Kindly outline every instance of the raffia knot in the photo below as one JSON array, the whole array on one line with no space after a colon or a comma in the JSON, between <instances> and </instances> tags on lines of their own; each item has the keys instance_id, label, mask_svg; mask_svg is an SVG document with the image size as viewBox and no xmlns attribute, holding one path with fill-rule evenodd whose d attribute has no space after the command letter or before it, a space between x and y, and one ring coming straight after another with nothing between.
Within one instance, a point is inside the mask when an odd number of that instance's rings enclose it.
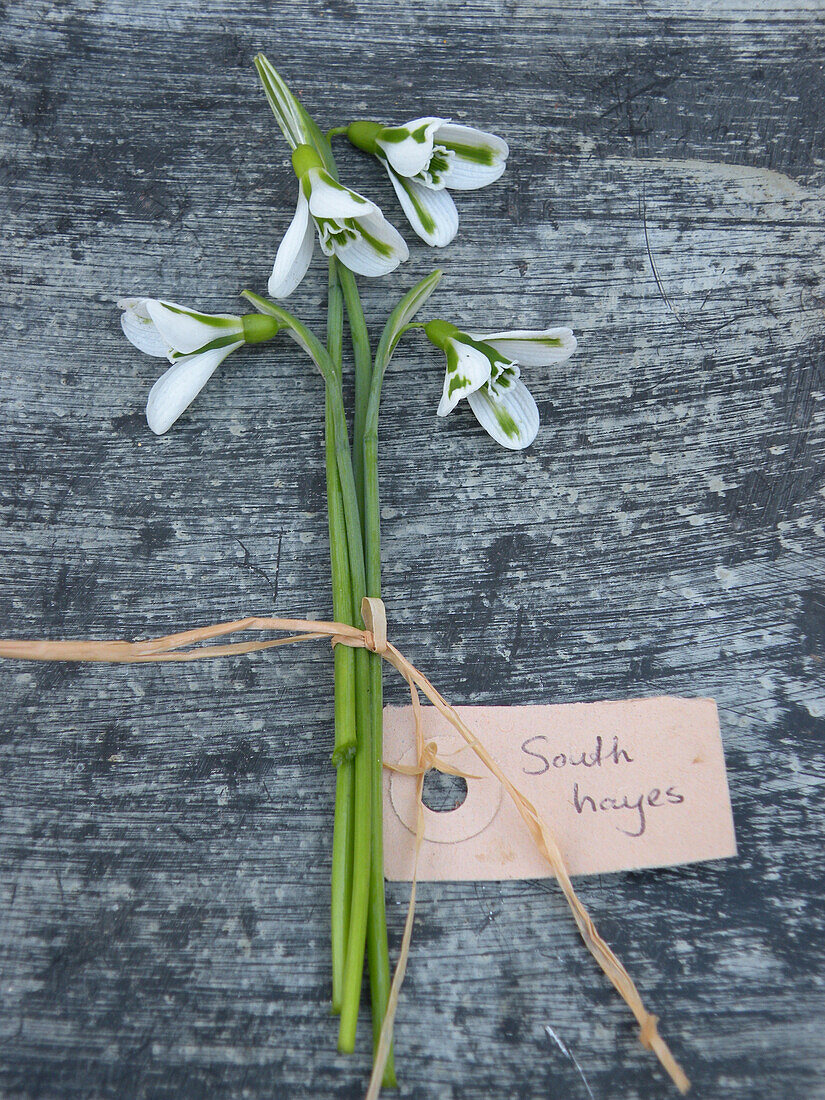
<instances>
[{"instance_id":1,"label":"raffia knot","mask_svg":"<svg viewBox=\"0 0 825 1100\"><path fill-rule=\"evenodd\" d=\"M364 638L365 648L374 653L381 655L386 653L388 645L386 612L384 603L380 598L364 597L361 604L361 613L365 625Z\"/></svg>"},{"instance_id":2,"label":"raffia knot","mask_svg":"<svg viewBox=\"0 0 825 1100\"><path fill-rule=\"evenodd\" d=\"M648 1050L652 1050L654 1045L654 1041L659 1038L657 1026L659 1017L652 1013L648 1013L640 1027L639 1040L643 1047Z\"/></svg>"}]
</instances>

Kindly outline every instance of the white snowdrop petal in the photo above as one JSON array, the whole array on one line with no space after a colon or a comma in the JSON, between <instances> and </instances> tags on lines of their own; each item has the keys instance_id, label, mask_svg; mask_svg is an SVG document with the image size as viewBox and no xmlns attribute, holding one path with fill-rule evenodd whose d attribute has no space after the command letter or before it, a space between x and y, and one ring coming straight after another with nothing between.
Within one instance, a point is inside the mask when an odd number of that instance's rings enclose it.
<instances>
[{"instance_id":1,"label":"white snowdrop petal","mask_svg":"<svg viewBox=\"0 0 825 1100\"><path fill-rule=\"evenodd\" d=\"M170 367L152 387L147 401L146 414L149 427L157 435L163 434L172 426L203 388L226 356L242 345L242 341L221 348L183 358Z\"/></svg>"},{"instance_id":2,"label":"white snowdrop petal","mask_svg":"<svg viewBox=\"0 0 825 1100\"><path fill-rule=\"evenodd\" d=\"M482 351L458 340L447 340L447 364L442 395L437 411L438 416L446 416L458 403L462 398L467 397L484 385L491 378L491 363Z\"/></svg>"},{"instance_id":3,"label":"white snowdrop petal","mask_svg":"<svg viewBox=\"0 0 825 1100\"><path fill-rule=\"evenodd\" d=\"M145 297L125 297L117 299L117 309L130 311L145 319L149 319L149 314L145 304L150 300Z\"/></svg>"},{"instance_id":4,"label":"white snowdrop petal","mask_svg":"<svg viewBox=\"0 0 825 1100\"><path fill-rule=\"evenodd\" d=\"M120 319L122 330L127 339L139 350L149 355L157 357L166 357L170 349L168 342L161 337L147 313L144 317L137 309L126 308Z\"/></svg>"},{"instance_id":5,"label":"white snowdrop petal","mask_svg":"<svg viewBox=\"0 0 825 1100\"><path fill-rule=\"evenodd\" d=\"M375 142L394 170L403 176L414 176L428 166L433 150L433 135L444 120L434 117L422 117L395 128L385 128Z\"/></svg>"},{"instance_id":6,"label":"white snowdrop petal","mask_svg":"<svg viewBox=\"0 0 825 1100\"><path fill-rule=\"evenodd\" d=\"M403 210L416 234L432 247L444 247L454 239L458 230L459 220L454 201L446 190L437 191L423 186L414 180L400 177L386 164L389 176Z\"/></svg>"},{"instance_id":7,"label":"white snowdrop petal","mask_svg":"<svg viewBox=\"0 0 825 1100\"><path fill-rule=\"evenodd\" d=\"M445 186L453 190L476 190L487 186L497 181L505 171L506 162L501 161L488 166L469 161L457 154L441 178Z\"/></svg>"},{"instance_id":8,"label":"white snowdrop petal","mask_svg":"<svg viewBox=\"0 0 825 1100\"><path fill-rule=\"evenodd\" d=\"M235 332L242 334L242 324L238 316L223 314L203 314L172 302L149 299L146 303L146 308L160 335L170 347L185 355L196 353L207 344L220 337Z\"/></svg>"},{"instance_id":9,"label":"white snowdrop petal","mask_svg":"<svg viewBox=\"0 0 825 1100\"><path fill-rule=\"evenodd\" d=\"M438 127L435 133L435 141L449 146L458 145L487 150L498 159L506 159L509 154L509 147L506 141L497 135L480 129L450 122L445 120Z\"/></svg>"},{"instance_id":10,"label":"white snowdrop petal","mask_svg":"<svg viewBox=\"0 0 825 1100\"><path fill-rule=\"evenodd\" d=\"M496 135L470 127L446 123L438 128L434 137L435 142L453 150L454 156L442 178L447 187L456 190L471 190L480 188L495 182L504 172L509 149L507 143Z\"/></svg>"},{"instance_id":11,"label":"white snowdrop petal","mask_svg":"<svg viewBox=\"0 0 825 1100\"><path fill-rule=\"evenodd\" d=\"M383 216L379 210L363 218L357 219L356 226L358 233L357 238L344 240L338 237L333 239L333 249L336 256L353 272L369 277L377 277L388 273L410 257L408 247L399 233Z\"/></svg>"},{"instance_id":12,"label":"white snowdrop petal","mask_svg":"<svg viewBox=\"0 0 825 1100\"><path fill-rule=\"evenodd\" d=\"M507 449L520 450L529 446L536 437L540 422L538 408L529 390L520 380L511 379L508 386L485 386L469 394L468 401L479 423L496 441Z\"/></svg>"},{"instance_id":13,"label":"white snowdrop petal","mask_svg":"<svg viewBox=\"0 0 825 1100\"><path fill-rule=\"evenodd\" d=\"M307 174L310 189L309 208L313 216L318 218L339 219L362 216L374 211L378 208L370 200L335 181L323 168L313 168Z\"/></svg>"},{"instance_id":14,"label":"white snowdrop petal","mask_svg":"<svg viewBox=\"0 0 825 1100\"><path fill-rule=\"evenodd\" d=\"M504 355L526 366L544 366L564 362L576 349L577 341L573 331L566 327L556 327L543 330L518 330L507 332L498 332L485 335L475 334L471 337L489 344Z\"/></svg>"},{"instance_id":15,"label":"white snowdrop petal","mask_svg":"<svg viewBox=\"0 0 825 1100\"><path fill-rule=\"evenodd\" d=\"M280 244L268 283L268 293L275 298L284 298L293 292L302 280L309 266L314 249L314 228L310 217L309 204L300 187L295 215Z\"/></svg>"}]
</instances>

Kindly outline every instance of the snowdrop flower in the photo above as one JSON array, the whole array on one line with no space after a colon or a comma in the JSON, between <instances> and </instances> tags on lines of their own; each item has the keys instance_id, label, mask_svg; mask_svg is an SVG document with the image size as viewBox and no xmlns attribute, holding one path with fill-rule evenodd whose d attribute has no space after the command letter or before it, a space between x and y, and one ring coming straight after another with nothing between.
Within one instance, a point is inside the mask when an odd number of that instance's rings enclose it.
<instances>
[{"instance_id":1,"label":"snowdrop flower","mask_svg":"<svg viewBox=\"0 0 825 1100\"><path fill-rule=\"evenodd\" d=\"M335 256L353 272L370 277L386 275L409 257L408 247L400 235L385 219L379 208L370 200L338 183L324 167L320 156L312 146L301 144L293 152L292 163L300 184L296 212L278 250L267 288L272 297L283 298L291 294L304 277L312 257L316 229L322 251L328 256Z\"/></svg>"},{"instance_id":2,"label":"snowdrop flower","mask_svg":"<svg viewBox=\"0 0 825 1100\"><path fill-rule=\"evenodd\" d=\"M173 364L151 388L146 407L147 422L152 431L159 435L165 433L192 402L227 356L245 343L258 343L272 338L281 327L274 318L255 314L244 316L203 314L168 301L145 298L125 298L118 301L118 307L123 310L121 324L124 334L133 345L145 353L160 358L166 358Z\"/></svg>"},{"instance_id":3,"label":"snowdrop flower","mask_svg":"<svg viewBox=\"0 0 825 1100\"><path fill-rule=\"evenodd\" d=\"M512 450L525 449L535 439L539 426L539 413L534 399L520 378L519 364L526 366L544 366L564 362L576 349L576 339L571 329L561 327L535 331L526 330L485 334L469 334L442 320L434 320L423 326L430 341L446 353L447 365L442 396L437 411L439 416L446 416L465 396L481 426L501 445Z\"/></svg>"},{"instance_id":4,"label":"snowdrop flower","mask_svg":"<svg viewBox=\"0 0 825 1100\"><path fill-rule=\"evenodd\" d=\"M358 121L350 124L346 132L352 144L377 157L385 167L404 211L414 231L431 246L443 247L452 241L458 230L458 214L449 190L474 190L496 182L504 171L509 150L504 140L492 134L435 117L425 117L413 120L400 127L386 127L376 122Z\"/></svg>"}]
</instances>

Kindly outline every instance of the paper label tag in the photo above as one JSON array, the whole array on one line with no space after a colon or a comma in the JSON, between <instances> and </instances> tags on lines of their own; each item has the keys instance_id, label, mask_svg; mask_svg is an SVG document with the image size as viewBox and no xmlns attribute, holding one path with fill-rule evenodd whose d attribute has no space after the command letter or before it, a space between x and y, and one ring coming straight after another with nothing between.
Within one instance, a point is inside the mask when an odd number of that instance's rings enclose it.
<instances>
[{"instance_id":1,"label":"paper label tag","mask_svg":"<svg viewBox=\"0 0 825 1100\"><path fill-rule=\"evenodd\" d=\"M671 865L736 856L736 846L716 703L712 700L662 697L628 701L506 707L457 707L458 713L517 788L530 800L552 830L571 874L590 874ZM551 873L508 795L451 726L432 706L423 708L425 740L437 742L439 755L468 776L467 797L457 809L441 813L425 808L425 838L419 855L419 880L494 880L550 877ZM385 876L392 881L412 879L416 815L415 778L384 769ZM413 707L384 708L384 754L388 764L416 765Z\"/></svg>"}]
</instances>

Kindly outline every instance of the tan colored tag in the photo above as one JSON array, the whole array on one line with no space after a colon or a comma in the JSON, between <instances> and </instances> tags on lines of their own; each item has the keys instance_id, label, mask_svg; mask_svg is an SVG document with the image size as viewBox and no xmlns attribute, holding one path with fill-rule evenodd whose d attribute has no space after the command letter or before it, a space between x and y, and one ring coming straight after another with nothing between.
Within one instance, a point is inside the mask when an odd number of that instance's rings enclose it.
<instances>
[{"instance_id":1,"label":"tan colored tag","mask_svg":"<svg viewBox=\"0 0 825 1100\"><path fill-rule=\"evenodd\" d=\"M626 701L509 707L458 707L458 713L552 829L571 874L587 874L680 864L737 855L716 703L712 699L657 698ZM425 808L425 836L418 863L418 880L492 880L548 877L552 874L514 805L469 749L434 707L423 709L425 738L438 744L438 756L467 776L467 799L456 811L438 813ZM412 877L417 807L415 777L386 768L384 778L385 872L387 879L409 881ZM387 765L416 766L416 753L412 707L384 708L384 752Z\"/></svg>"}]
</instances>

